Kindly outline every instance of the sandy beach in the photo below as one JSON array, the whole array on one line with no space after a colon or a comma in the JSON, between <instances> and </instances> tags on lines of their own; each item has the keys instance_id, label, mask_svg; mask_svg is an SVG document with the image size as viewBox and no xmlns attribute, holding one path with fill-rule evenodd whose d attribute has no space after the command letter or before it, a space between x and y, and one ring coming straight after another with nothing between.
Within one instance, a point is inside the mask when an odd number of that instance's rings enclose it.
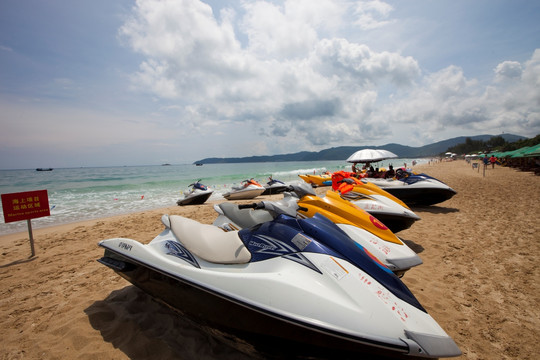
<instances>
[{"instance_id":1,"label":"sandy beach","mask_svg":"<svg viewBox=\"0 0 540 360\"><path fill-rule=\"evenodd\" d=\"M181 215L211 224L216 216L211 203L188 207L173 207L43 229L34 230L36 257L29 259L30 249L27 233L12 234L0 237L0 324L1 334L0 359L248 359L253 357L236 349L160 304L96 261L104 252L96 245L100 240L113 237L128 237L147 243L162 230L161 215L165 213ZM403 280L427 310L456 342L464 354L459 359L536 359L540 353L540 271L540 176L503 167L478 171L462 160L418 166L414 170L424 172L445 182L459 193L451 199L435 206L412 208L422 219L407 230L398 233L420 256L424 263L406 273Z\"/></svg>"}]
</instances>

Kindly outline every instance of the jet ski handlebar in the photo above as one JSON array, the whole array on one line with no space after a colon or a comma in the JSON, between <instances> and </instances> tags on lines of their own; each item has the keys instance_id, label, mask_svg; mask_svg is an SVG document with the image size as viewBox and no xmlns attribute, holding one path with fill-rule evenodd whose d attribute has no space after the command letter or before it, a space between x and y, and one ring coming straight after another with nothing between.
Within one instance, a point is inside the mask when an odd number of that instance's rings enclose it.
<instances>
[{"instance_id":1,"label":"jet ski handlebar","mask_svg":"<svg viewBox=\"0 0 540 360\"><path fill-rule=\"evenodd\" d=\"M238 209L265 209L264 203L262 202L258 202L260 203L243 204L239 204L238 206Z\"/></svg>"},{"instance_id":2,"label":"jet ski handlebar","mask_svg":"<svg viewBox=\"0 0 540 360\"><path fill-rule=\"evenodd\" d=\"M306 212L310 209L300 206L296 203L293 205L282 204L278 202L274 202L260 201L262 202L247 204L239 204L237 209L248 209L263 210L267 210L272 212L276 214L286 214L290 216L295 216L298 210Z\"/></svg>"}]
</instances>

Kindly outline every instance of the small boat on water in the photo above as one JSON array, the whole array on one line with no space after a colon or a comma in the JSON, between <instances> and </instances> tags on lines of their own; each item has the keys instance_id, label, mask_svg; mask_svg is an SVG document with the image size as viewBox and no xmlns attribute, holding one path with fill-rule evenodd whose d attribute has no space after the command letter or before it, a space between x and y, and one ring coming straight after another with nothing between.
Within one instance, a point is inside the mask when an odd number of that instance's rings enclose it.
<instances>
[{"instance_id":1,"label":"small boat on water","mask_svg":"<svg viewBox=\"0 0 540 360\"><path fill-rule=\"evenodd\" d=\"M184 192L184 198L177 201L178 206L191 205L197 205L202 204L207 201L210 196L212 195L213 191L205 185L200 182L202 180L198 180L198 181L188 186L192 188L189 190Z\"/></svg>"},{"instance_id":2,"label":"small boat on water","mask_svg":"<svg viewBox=\"0 0 540 360\"><path fill-rule=\"evenodd\" d=\"M266 190L263 186L253 179L244 180L240 186L233 186L231 191L224 194L223 197L229 200L252 199L262 194Z\"/></svg>"},{"instance_id":3,"label":"small boat on water","mask_svg":"<svg viewBox=\"0 0 540 360\"><path fill-rule=\"evenodd\" d=\"M51 171L54 169L52 168L37 168L36 171Z\"/></svg>"}]
</instances>

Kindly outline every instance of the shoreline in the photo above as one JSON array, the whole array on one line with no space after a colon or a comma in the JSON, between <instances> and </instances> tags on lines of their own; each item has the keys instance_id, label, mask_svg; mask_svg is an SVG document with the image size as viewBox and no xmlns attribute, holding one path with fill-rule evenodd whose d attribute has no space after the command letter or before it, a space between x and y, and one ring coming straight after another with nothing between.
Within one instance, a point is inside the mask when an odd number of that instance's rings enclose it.
<instances>
[{"instance_id":1,"label":"shoreline","mask_svg":"<svg viewBox=\"0 0 540 360\"><path fill-rule=\"evenodd\" d=\"M248 359L252 357L230 345L231 340L216 338L157 302L96 261L104 253L97 245L98 241L113 237L126 237L147 243L163 229L160 219L163 213L180 215L211 224L216 216L212 201L202 205L169 207L48 227L34 230L36 257L31 258L27 231L0 236L2 255L0 263L0 326L3 336L0 358L13 359L31 358L184 359ZM487 168L485 177L463 160L417 165L414 169L442 180L458 192L453 198L435 206L411 208L422 218L411 227L397 234L421 257L424 263L408 271L402 279L425 308L458 345L463 353L458 359L535 359L540 352L540 344L536 339L540 329L540 250L538 246L540 177L510 168Z\"/></svg>"}]
</instances>

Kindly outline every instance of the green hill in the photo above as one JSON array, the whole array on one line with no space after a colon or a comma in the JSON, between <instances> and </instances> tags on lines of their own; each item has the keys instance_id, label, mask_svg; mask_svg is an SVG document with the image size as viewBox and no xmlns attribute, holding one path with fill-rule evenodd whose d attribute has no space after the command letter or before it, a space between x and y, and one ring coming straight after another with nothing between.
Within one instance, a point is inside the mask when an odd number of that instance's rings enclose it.
<instances>
[{"instance_id":1,"label":"green hill","mask_svg":"<svg viewBox=\"0 0 540 360\"><path fill-rule=\"evenodd\" d=\"M467 139L487 141L495 135L479 135L468 137L462 136L438 142L420 147L411 147L392 143L380 146L345 146L335 147L315 152L309 152L305 151L296 153L276 155L227 158L207 158L196 161L193 163L202 164L231 163L270 162L301 161L341 160L345 161L354 152L365 148L384 149L393 152L401 158L416 158L436 156L447 151L449 148L462 143ZM511 134L502 134L496 136L501 136L508 142L513 142L527 138Z\"/></svg>"}]
</instances>

